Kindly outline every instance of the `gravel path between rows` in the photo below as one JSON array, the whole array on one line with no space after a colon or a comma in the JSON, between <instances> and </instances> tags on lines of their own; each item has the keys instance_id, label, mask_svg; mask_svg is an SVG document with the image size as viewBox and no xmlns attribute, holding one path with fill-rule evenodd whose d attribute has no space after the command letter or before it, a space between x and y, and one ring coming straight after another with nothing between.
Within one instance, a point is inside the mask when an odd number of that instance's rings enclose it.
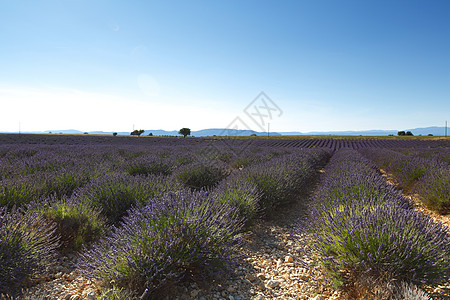
<instances>
[{"instance_id":1,"label":"gravel path between rows","mask_svg":"<svg viewBox=\"0 0 450 300\"><path fill-rule=\"evenodd\" d=\"M33 279L29 288L23 289L21 295L14 298L10 297L3 297L6 299L28 300L55 299L74 300L81 299L94 299L99 293L99 287L89 280L80 275L78 270L76 268L77 256L73 254L67 255L69 256L60 255L54 265L49 267L45 273L40 277Z\"/></svg>"}]
</instances>

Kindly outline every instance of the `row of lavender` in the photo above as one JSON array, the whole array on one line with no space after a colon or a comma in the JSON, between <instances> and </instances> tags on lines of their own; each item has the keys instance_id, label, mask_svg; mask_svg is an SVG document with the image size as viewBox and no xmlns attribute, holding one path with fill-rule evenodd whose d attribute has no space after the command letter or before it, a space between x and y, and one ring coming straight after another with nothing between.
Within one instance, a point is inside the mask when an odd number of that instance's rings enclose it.
<instances>
[{"instance_id":1,"label":"row of lavender","mask_svg":"<svg viewBox=\"0 0 450 300\"><path fill-rule=\"evenodd\" d=\"M24 145L108 145L121 146L125 144L132 145L135 147L148 146L164 145L168 147L179 147L180 144L188 146L215 144L219 145L218 148L222 148L224 144L228 146L241 148L250 145L261 147L289 147L302 148L325 147L333 150L340 149L383 148L406 148L410 149L417 148L421 149L426 148L450 148L450 140L443 138L422 138L374 137L352 136L341 138L331 136L319 138L304 137L286 138L273 136L269 138L255 137L228 137L180 138L146 137L127 136L77 135L49 135L27 134L18 135L16 134L0 134L0 144Z\"/></svg>"},{"instance_id":2,"label":"row of lavender","mask_svg":"<svg viewBox=\"0 0 450 300\"><path fill-rule=\"evenodd\" d=\"M310 138L288 139L276 139L256 141L258 143L273 147L286 147L309 148L328 148L332 150L347 149L385 148L404 148L408 149L439 148L450 148L450 140L431 140L409 139L393 139L373 138L355 137L353 138L340 139L338 138Z\"/></svg>"},{"instance_id":3,"label":"row of lavender","mask_svg":"<svg viewBox=\"0 0 450 300\"><path fill-rule=\"evenodd\" d=\"M153 147L121 148L81 146L15 148L10 146L1 150L0 218L0 292L14 291L44 268L58 250L66 251L81 250L80 266L87 276L109 283L113 278L116 285L132 288L140 292L146 289L151 292L168 282L179 279L189 270L210 269L229 260L239 240L238 235L242 227L260 214L266 214L290 201L297 195L308 190L319 166L324 164L331 153L323 150L292 150L257 148L226 148L213 151L201 147L157 148Z\"/></svg>"},{"instance_id":4,"label":"row of lavender","mask_svg":"<svg viewBox=\"0 0 450 300\"><path fill-rule=\"evenodd\" d=\"M257 162L265 161L288 152L282 149L274 149L259 147L250 147L243 151L239 148L225 148L212 152L203 146L186 146L182 144L177 147L169 147L164 144L161 146L128 146L124 145L120 147L106 146L88 146L64 145L52 146L46 145L34 146L13 145L0 147L0 205L15 205L28 202L54 194L59 197L66 195L70 196L74 190L105 174L156 175L170 175L174 173L182 173L183 167L194 162L198 164L207 161L216 162L225 174ZM236 151L240 151L238 156Z\"/></svg>"},{"instance_id":5,"label":"row of lavender","mask_svg":"<svg viewBox=\"0 0 450 300\"><path fill-rule=\"evenodd\" d=\"M415 156L430 159L437 160L450 164L450 147L445 147L447 148L428 148L424 149L422 148L414 149L408 148L410 149L399 149L395 148L392 150L395 150L403 153L403 154Z\"/></svg>"},{"instance_id":6,"label":"row of lavender","mask_svg":"<svg viewBox=\"0 0 450 300\"><path fill-rule=\"evenodd\" d=\"M450 212L450 166L438 157L424 158L418 155L407 155L400 152L388 149L366 149L361 151L365 156L375 162L379 168L383 169L392 174L398 181L400 185L405 191L410 192L418 193L424 204L429 208L443 214ZM417 154L422 153L415 150Z\"/></svg>"},{"instance_id":7,"label":"row of lavender","mask_svg":"<svg viewBox=\"0 0 450 300\"><path fill-rule=\"evenodd\" d=\"M118 284L123 287L130 287L141 292L144 288L151 293L166 282L179 279L188 270L202 271L206 266L215 267L226 261L231 262L235 253L234 248L239 242L238 235L243 225L262 212L266 214L292 200L295 195L307 191L310 182L316 174L315 170L327 160L328 153L321 150L297 152L262 163L254 165L234 173L219 183L217 187L207 192L203 190L193 192L189 191L154 198L141 207L132 209L121 226L106 238L95 244L93 248L83 253L80 264L88 277Z\"/></svg>"},{"instance_id":8,"label":"row of lavender","mask_svg":"<svg viewBox=\"0 0 450 300\"><path fill-rule=\"evenodd\" d=\"M450 236L448 230L440 223L434 223L431 218L415 211L409 201L397 190L385 182L377 166L353 150L343 150L337 152L332 158L326 168L313 202L307 227L314 239L314 247L318 255L317 259L330 280L334 285L347 287L350 292L359 293L360 298L372 298L376 292L379 298L386 299L399 292L400 286L388 284L394 282L407 282L416 285L434 285L448 281L450 277ZM380 283L385 287L380 289Z\"/></svg>"}]
</instances>

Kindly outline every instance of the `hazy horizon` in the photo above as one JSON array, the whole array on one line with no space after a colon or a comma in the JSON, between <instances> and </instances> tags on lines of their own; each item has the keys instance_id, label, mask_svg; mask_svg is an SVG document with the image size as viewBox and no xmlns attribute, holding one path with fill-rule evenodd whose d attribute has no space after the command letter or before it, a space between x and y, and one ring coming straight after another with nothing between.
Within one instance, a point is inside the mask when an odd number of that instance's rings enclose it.
<instances>
[{"instance_id":1,"label":"hazy horizon","mask_svg":"<svg viewBox=\"0 0 450 300\"><path fill-rule=\"evenodd\" d=\"M30 2L20 1L2 2L0 25L2 46L0 51L0 101L2 112L0 131L20 131L36 131L72 129L83 131L130 131L134 128L171 130L188 127L194 130L231 127L261 131L270 124L270 132L301 131L396 130L421 127L442 126L450 117L450 3L444 0L432 1L332 1L194 1L154 1L150 2L94 1L61 2L55 0ZM254 99L263 91L267 100Z\"/></svg>"},{"instance_id":2,"label":"hazy horizon","mask_svg":"<svg viewBox=\"0 0 450 300\"><path fill-rule=\"evenodd\" d=\"M410 128L383 130L377 130L377 129L361 131L356 130L352 131L315 131L305 132L283 131L275 132L271 131L270 135L286 136L299 135L297 136L318 135L344 135L355 136L359 135L368 136L380 136L397 135L398 132L403 131L411 131L413 135L424 136L430 135L435 136L446 136L447 131L445 126L429 126L431 127L419 128ZM229 128L205 128L197 130L191 130L191 136L201 137L210 136L249 136L254 133L263 136L267 136L267 131L242 130L238 131L229 130ZM16 134L20 133L27 134L29 133L34 134L79 134L110 134L114 133L121 135L130 135L131 131L107 131L93 130L85 132L72 128L70 129L54 129L42 131L18 131L10 132L0 131L0 133L9 133ZM151 134L155 136L178 135L179 129L170 130L150 128L145 128L143 134L144 136Z\"/></svg>"}]
</instances>

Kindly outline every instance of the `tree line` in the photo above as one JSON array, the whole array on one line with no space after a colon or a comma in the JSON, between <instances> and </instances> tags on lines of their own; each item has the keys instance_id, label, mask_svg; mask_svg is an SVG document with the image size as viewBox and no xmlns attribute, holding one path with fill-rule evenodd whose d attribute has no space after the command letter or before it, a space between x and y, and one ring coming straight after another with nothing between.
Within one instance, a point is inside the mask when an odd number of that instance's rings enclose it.
<instances>
[{"instance_id":1,"label":"tree line","mask_svg":"<svg viewBox=\"0 0 450 300\"><path fill-rule=\"evenodd\" d=\"M190 128L181 128L178 132L178 134L183 135L184 138L192 133ZM145 130L141 129L139 130L135 130L130 133L130 135L134 135L139 137L141 134L145 132ZM113 136L117 136L117 132L115 132L114 131ZM153 134L151 133L149 133L148 136L153 136Z\"/></svg>"}]
</instances>

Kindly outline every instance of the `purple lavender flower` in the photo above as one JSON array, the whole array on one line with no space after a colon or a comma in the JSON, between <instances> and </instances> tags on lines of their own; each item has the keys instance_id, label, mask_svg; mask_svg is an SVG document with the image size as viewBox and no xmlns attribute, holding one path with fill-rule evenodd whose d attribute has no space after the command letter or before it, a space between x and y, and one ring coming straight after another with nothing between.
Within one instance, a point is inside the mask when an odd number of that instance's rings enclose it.
<instances>
[{"instance_id":1,"label":"purple lavender flower","mask_svg":"<svg viewBox=\"0 0 450 300\"><path fill-rule=\"evenodd\" d=\"M233 256L235 247L239 241L238 234L242 224L242 220L236 219L236 209L203 191L199 192L184 191L178 194L168 194L162 197L152 199L146 206L131 209L120 228L117 228L111 236L105 238L90 250L85 250L80 260L80 266L84 271L85 275L109 282L114 279L117 284L123 286L131 284L138 290L148 289L153 291L169 280L176 280L183 276L188 270L195 269L200 270L209 266L219 265Z\"/></svg>"},{"instance_id":2,"label":"purple lavender flower","mask_svg":"<svg viewBox=\"0 0 450 300\"><path fill-rule=\"evenodd\" d=\"M392 278L404 280L418 284L434 284L448 280L450 275L450 262L449 233L443 225L434 223L430 217L421 214L412 209L411 205L395 190L387 187L380 174L371 168L370 163L354 151L339 151L332 158L323 175L319 189L315 196L310 215L308 227L314 238L314 247L318 255L318 259L334 284L339 285L348 279L345 274L351 273L354 277L363 274L378 277L388 273Z\"/></svg>"},{"instance_id":3,"label":"purple lavender flower","mask_svg":"<svg viewBox=\"0 0 450 300\"><path fill-rule=\"evenodd\" d=\"M11 292L18 288L29 278L43 271L47 265L51 264L55 251L58 246L58 238L55 234L55 224L48 223L39 213L20 209L12 209L9 213L4 206L0 211L0 293L4 293Z\"/></svg>"}]
</instances>

